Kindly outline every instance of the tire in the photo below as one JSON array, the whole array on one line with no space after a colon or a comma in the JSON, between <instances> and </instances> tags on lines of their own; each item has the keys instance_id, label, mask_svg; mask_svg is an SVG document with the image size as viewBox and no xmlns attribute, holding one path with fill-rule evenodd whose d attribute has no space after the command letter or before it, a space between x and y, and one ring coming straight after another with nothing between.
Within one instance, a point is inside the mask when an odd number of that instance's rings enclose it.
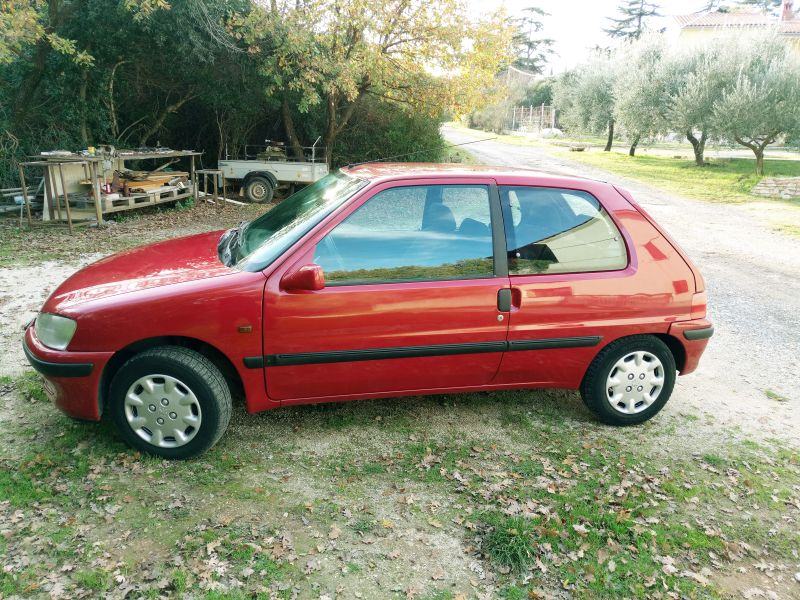
<instances>
[{"instance_id":1,"label":"tire","mask_svg":"<svg viewBox=\"0 0 800 600\"><path fill-rule=\"evenodd\" d=\"M252 203L268 203L272 201L274 194L274 188L271 182L265 177L256 176L249 179L248 180L245 187L245 195Z\"/></svg>"},{"instance_id":2,"label":"tire","mask_svg":"<svg viewBox=\"0 0 800 600\"><path fill-rule=\"evenodd\" d=\"M580 388L582 399L589 409L604 423L619 426L638 424L647 421L658 413L667 402L673 390L676 377L676 368L674 356L664 342L654 336L638 335L616 340L600 351L588 368ZM661 383L659 388L659 370Z\"/></svg>"},{"instance_id":3,"label":"tire","mask_svg":"<svg viewBox=\"0 0 800 600\"><path fill-rule=\"evenodd\" d=\"M116 374L111 384L108 403L108 412L117 429L126 442L141 451L170 459L185 459L198 456L216 444L228 426L232 409L231 393L223 374L208 358L192 350L176 346L164 346L143 351L129 359Z\"/></svg>"}]
</instances>

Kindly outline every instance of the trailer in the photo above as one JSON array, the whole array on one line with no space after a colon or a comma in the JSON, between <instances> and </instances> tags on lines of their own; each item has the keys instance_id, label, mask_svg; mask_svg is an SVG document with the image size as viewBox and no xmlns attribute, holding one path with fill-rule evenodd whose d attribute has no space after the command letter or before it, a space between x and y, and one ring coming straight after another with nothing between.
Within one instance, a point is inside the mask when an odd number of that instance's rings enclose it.
<instances>
[{"instance_id":1,"label":"trailer","mask_svg":"<svg viewBox=\"0 0 800 600\"><path fill-rule=\"evenodd\" d=\"M259 203L271 202L276 187L282 184L310 184L326 176L329 172L325 147L318 146L321 138L317 138L312 146L302 148L302 156L289 156L284 145L266 140L264 145L257 146L251 145L245 146L243 159L230 159L220 160L218 167L222 172L222 177L226 180L238 181L246 198L252 202Z\"/></svg>"}]
</instances>

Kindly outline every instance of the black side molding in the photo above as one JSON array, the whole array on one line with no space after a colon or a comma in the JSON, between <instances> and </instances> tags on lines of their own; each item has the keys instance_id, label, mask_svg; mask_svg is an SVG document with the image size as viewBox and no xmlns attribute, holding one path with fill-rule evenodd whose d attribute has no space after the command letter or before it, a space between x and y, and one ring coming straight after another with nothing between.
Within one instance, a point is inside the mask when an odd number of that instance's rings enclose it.
<instances>
[{"instance_id":1,"label":"black side molding","mask_svg":"<svg viewBox=\"0 0 800 600\"><path fill-rule=\"evenodd\" d=\"M306 353L269 355L265 356L267 366L278 366L345 362L402 358L439 356L480 353L501 352L506 349L506 341L465 344L453 344L407 347L387 348Z\"/></svg>"},{"instance_id":2,"label":"black side molding","mask_svg":"<svg viewBox=\"0 0 800 600\"><path fill-rule=\"evenodd\" d=\"M586 336L580 337L490 342L387 348L288 354L279 354L244 358L244 367L256 369L266 366L279 366L349 362L403 358L423 357L515 351L536 350L595 346L601 342L601 336Z\"/></svg>"},{"instance_id":3,"label":"black side molding","mask_svg":"<svg viewBox=\"0 0 800 600\"><path fill-rule=\"evenodd\" d=\"M254 357L245 357L243 360L244 366L249 369L262 368L266 366L265 357L263 356L256 356Z\"/></svg>"},{"instance_id":4,"label":"black side molding","mask_svg":"<svg viewBox=\"0 0 800 600\"><path fill-rule=\"evenodd\" d=\"M688 340L699 340L711 338L714 333L714 328L715 327L711 326L706 328L700 329L685 330L683 333L684 337Z\"/></svg>"},{"instance_id":5,"label":"black side molding","mask_svg":"<svg viewBox=\"0 0 800 600\"><path fill-rule=\"evenodd\" d=\"M36 371L45 376L64 378L81 377L88 376L93 370L93 363L55 363L41 360L34 356L28 347L27 343L23 342L23 346L26 357L30 364Z\"/></svg>"},{"instance_id":6,"label":"black side molding","mask_svg":"<svg viewBox=\"0 0 800 600\"><path fill-rule=\"evenodd\" d=\"M562 348L587 347L596 346L602 340L601 336L586 336L582 337L559 338L547 339L519 340L509 342L509 350L512 351Z\"/></svg>"}]
</instances>

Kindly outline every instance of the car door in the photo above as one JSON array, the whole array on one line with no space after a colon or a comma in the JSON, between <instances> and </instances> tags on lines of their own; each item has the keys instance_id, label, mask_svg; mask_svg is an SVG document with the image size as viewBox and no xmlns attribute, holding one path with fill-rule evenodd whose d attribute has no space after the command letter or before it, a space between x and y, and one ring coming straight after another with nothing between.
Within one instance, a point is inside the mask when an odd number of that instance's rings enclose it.
<instances>
[{"instance_id":1,"label":"car door","mask_svg":"<svg viewBox=\"0 0 800 600\"><path fill-rule=\"evenodd\" d=\"M285 402L387 395L470 387L488 384L497 372L506 342L508 306L497 307L509 292L504 260L495 262L495 252L504 253L501 210L494 181L480 178L452 180L419 180L384 183L365 193L366 198L355 199L353 209L315 234L269 278L265 290L264 315L264 348L268 396ZM291 292L280 287L283 275L313 262L324 268L325 288L317 291Z\"/></svg>"},{"instance_id":2,"label":"car door","mask_svg":"<svg viewBox=\"0 0 800 600\"><path fill-rule=\"evenodd\" d=\"M517 185L499 186L507 241L509 275L512 292L512 308L508 333L509 346L496 380L497 384L529 384L550 387L576 387L600 345L626 331L634 334L645 315L641 308L658 289L636 278L635 262L629 256L625 237L614 220L594 195L585 190Z\"/></svg>"}]
</instances>

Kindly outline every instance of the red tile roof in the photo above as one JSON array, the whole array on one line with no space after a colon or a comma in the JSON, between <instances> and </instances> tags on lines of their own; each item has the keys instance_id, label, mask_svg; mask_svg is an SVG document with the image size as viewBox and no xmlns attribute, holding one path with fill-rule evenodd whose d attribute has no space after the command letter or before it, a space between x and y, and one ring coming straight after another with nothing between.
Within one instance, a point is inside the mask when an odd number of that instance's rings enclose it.
<instances>
[{"instance_id":1,"label":"red tile roof","mask_svg":"<svg viewBox=\"0 0 800 600\"><path fill-rule=\"evenodd\" d=\"M737 11L731 12L715 11L701 12L674 17L681 29L690 28L720 28L724 27L739 28L760 28L773 27L782 34L800 34L800 20L796 17L791 20L785 21L773 16L753 11Z\"/></svg>"}]
</instances>

